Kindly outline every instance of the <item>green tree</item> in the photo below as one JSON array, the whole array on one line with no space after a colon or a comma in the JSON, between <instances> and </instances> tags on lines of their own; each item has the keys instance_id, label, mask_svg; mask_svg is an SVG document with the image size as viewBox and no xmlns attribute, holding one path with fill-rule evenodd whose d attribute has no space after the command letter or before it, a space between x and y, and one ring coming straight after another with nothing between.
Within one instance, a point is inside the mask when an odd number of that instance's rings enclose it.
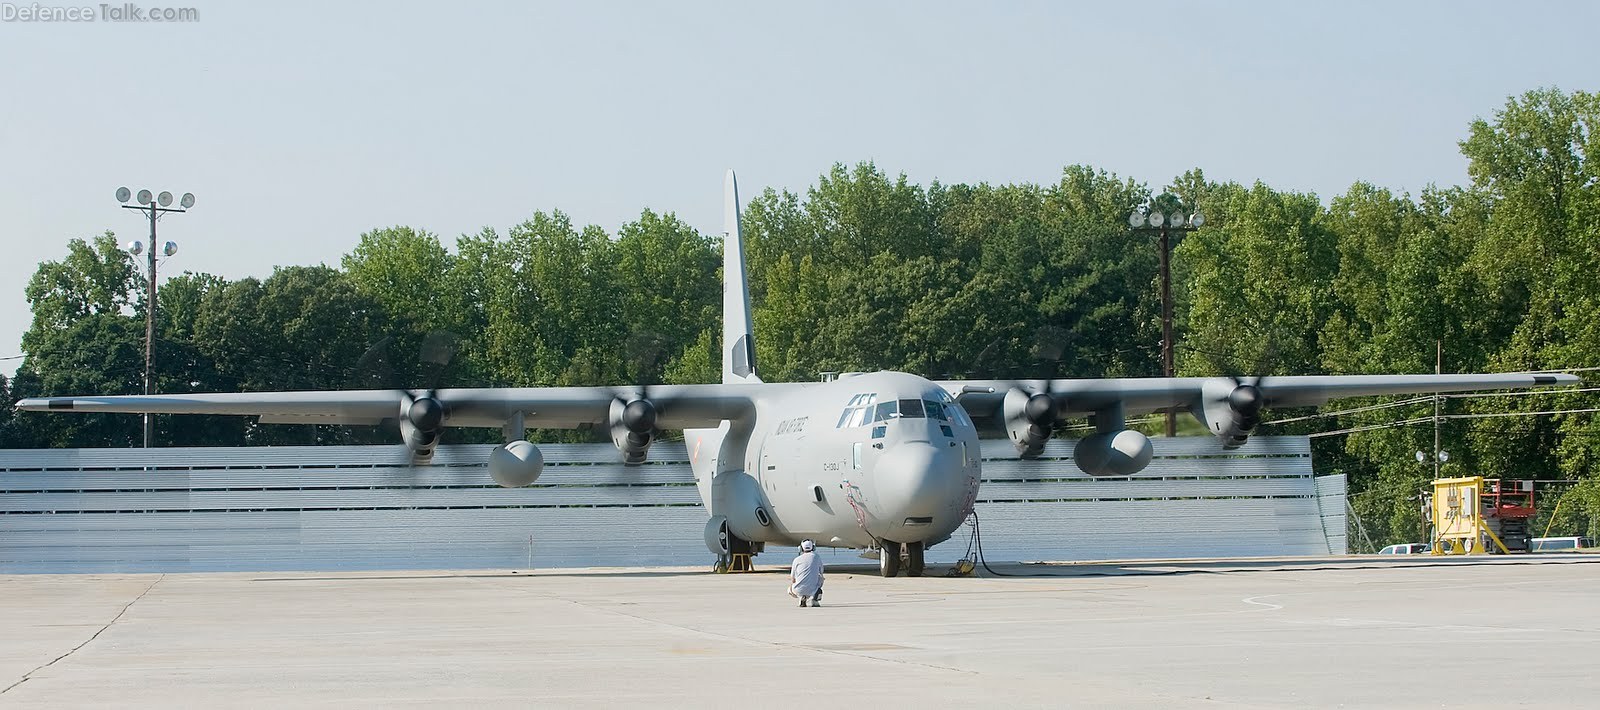
<instances>
[{"instance_id":1,"label":"green tree","mask_svg":"<svg viewBox=\"0 0 1600 710\"><path fill-rule=\"evenodd\" d=\"M17 399L13 396L9 378L0 374L0 448L19 448L21 443L14 440L16 433L13 428L14 408Z\"/></svg>"},{"instance_id":2,"label":"green tree","mask_svg":"<svg viewBox=\"0 0 1600 710\"><path fill-rule=\"evenodd\" d=\"M1259 182L1249 190L1235 185L1220 186L1211 197L1208 219L1215 225L1196 232L1177 247L1175 258L1186 264L1187 317L1185 339L1178 356L1180 373L1195 375L1238 374L1306 374L1321 371L1317 335L1330 315L1331 283L1338 267L1336 237L1320 222L1322 208L1315 195L1278 192Z\"/></svg>"},{"instance_id":3,"label":"green tree","mask_svg":"<svg viewBox=\"0 0 1600 710\"><path fill-rule=\"evenodd\" d=\"M615 346L626 338L626 331L617 315L621 312L622 296L617 289L614 244L597 226L578 230L564 213L540 213L510 229L505 240L491 240L488 232L462 249L485 261L486 294L484 350L489 365L512 383L519 385L619 384L626 381L625 355Z\"/></svg>"},{"instance_id":4,"label":"green tree","mask_svg":"<svg viewBox=\"0 0 1600 710\"><path fill-rule=\"evenodd\" d=\"M625 336L622 344L626 380L634 382L660 382L674 358L688 356L704 330L715 328L720 318L722 286L716 278L720 257L717 243L688 226L671 213L661 215L646 209L639 218L620 227L614 247L615 272L612 279L620 291L620 320ZM720 365L709 380L715 382ZM689 370L679 367L680 374L688 374Z\"/></svg>"},{"instance_id":5,"label":"green tree","mask_svg":"<svg viewBox=\"0 0 1600 710\"><path fill-rule=\"evenodd\" d=\"M310 267L280 267L265 281L248 278L226 284L207 293L194 324L195 348L217 365L220 377L242 391L342 389L358 376L354 371L373 343L380 342L391 329L382 307L341 272L324 266ZM261 425L250 423L243 432L246 444L286 444L331 443L370 439L375 435L332 427ZM405 372L415 372L414 360L396 356L395 366Z\"/></svg>"},{"instance_id":6,"label":"green tree","mask_svg":"<svg viewBox=\"0 0 1600 710\"><path fill-rule=\"evenodd\" d=\"M65 259L41 263L25 290L33 315L33 323L21 340L25 356L11 385L14 398L59 395L100 394L135 394L142 391L143 367L143 317L133 310L144 288L131 257L118 247L114 234L107 232L91 240L72 239ZM42 415L19 416L12 427L11 446L45 447L128 446L142 441L142 424L138 418L121 415Z\"/></svg>"}]
</instances>

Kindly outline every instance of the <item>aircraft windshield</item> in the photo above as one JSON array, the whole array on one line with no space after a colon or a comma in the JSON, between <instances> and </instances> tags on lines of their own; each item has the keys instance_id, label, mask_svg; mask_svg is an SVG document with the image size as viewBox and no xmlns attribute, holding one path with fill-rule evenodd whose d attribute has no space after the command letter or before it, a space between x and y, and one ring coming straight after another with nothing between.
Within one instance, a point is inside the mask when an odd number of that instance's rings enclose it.
<instances>
[{"instance_id":1,"label":"aircraft windshield","mask_svg":"<svg viewBox=\"0 0 1600 710\"><path fill-rule=\"evenodd\" d=\"M873 420L874 404L876 400L876 393L864 393L853 396L842 413L835 428L856 427L869 423Z\"/></svg>"},{"instance_id":2,"label":"aircraft windshield","mask_svg":"<svg viewBox=\"0 0 1600 710\"><path fill-rule=\"evenodd\" d=\"M876 407L872 422L884 421L898 416L897 407L897 403L893 400L885 402L879 403Z\"/></svg>"},{"instance_id":3,"label":"aircraft windshield","mask_svg":"<svg viewBox=\"0 0 1600 710\"><path fill-rule=\"evenodd\" d=\"M901 418L927 418L942 421L954 421L964 425L968 423L959 418L958 409L939 401L916 399L903 399L878 402L875 394L859 394L852 398L838 420L837 428L856 427Z\"/></svg>"}]
</instances>

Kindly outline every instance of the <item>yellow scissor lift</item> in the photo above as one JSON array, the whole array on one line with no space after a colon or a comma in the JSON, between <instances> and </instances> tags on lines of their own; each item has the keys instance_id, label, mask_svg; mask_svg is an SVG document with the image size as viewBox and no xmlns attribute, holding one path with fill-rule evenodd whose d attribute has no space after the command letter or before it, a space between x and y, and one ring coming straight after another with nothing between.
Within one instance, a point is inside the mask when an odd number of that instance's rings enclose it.
<instances>
[{"instance_id":1,"label":"yellow scissor lift","mask_svg":"<svg viewBox=\"0 0 1600 710\"><path fill-rule=\"evenodd\" d=\"M1429 509L1433 532L1431 553L1437 555L1490 554L1489 541L1502 553L1509 553L1508 548L1485 521L1483 504L1485 479L1481 477L1435 479Z\"/></svg>"}]
</instances>

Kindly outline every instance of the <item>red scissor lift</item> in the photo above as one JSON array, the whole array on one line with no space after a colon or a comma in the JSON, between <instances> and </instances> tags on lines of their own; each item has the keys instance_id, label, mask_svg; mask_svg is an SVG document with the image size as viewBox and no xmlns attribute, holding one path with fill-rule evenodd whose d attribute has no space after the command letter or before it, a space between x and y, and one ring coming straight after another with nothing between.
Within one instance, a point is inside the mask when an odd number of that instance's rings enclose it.
<instances>
[{"instance_id":1,"label":"red scissor lift","mask_svg":"<svg viewBox=\"0 0 1600 710\"><path fill-rule=\"evenodd\" d=\"M1533 480L1513 480L1485 479L1480 499L1483 520L1510 552L1529 552L1531 542L1530 527L1532 518L1536 515L1534 485ZM1489 552L1499 552L1494 546L1489 546Z\"/></svg>"}]
</instances>

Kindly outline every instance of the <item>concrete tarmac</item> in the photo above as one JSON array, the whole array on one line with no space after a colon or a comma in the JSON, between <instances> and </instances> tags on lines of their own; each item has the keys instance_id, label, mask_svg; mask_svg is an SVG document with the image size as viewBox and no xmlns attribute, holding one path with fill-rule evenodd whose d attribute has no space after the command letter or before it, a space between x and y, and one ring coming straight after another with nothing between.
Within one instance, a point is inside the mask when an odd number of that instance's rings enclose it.
<instances>
[{"instance_id":1,"label":"concrete tarmac","mask_svg":"<svg viewBox=\"0 0 1600 710\"><path fill-rule=\"evenodd\" d=\"M995 566L1018 577L881 579L867 566L829 569L823 608L802 610L784 593L786 573L770 566L749 574L712 575L695 569L636 569L461 572L2 576L0 588L0 707L296 707L300 706L773 707L1418 707L1593 706L1600 682L1589 667L1600 647L1600 556L1549 556L1440 561L1431 557L1189 561Z\"/></svg>"}]
</instances>

